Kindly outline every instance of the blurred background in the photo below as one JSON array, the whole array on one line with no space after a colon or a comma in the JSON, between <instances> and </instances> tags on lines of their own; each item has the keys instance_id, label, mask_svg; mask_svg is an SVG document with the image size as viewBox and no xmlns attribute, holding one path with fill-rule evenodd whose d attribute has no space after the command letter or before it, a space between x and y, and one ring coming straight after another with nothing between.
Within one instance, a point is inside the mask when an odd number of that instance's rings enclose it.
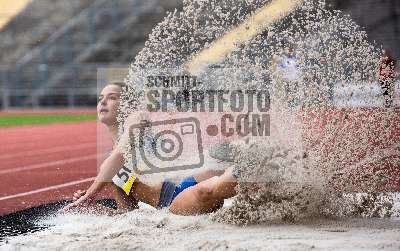
<instances>
[{"instance_id":1,"label":"blurred background","mask_svg":"<svg viewBox=\"0 0 400 251\"><path fill-rule=\"evenodd\" d=\"M0 108L4 110L16 108L94 107L96 103L96 73L98 68L117 67L127 67L144 44L152 28L163 19L166 11L181 7L181 0L67 0L0 0ZM393 58L398 61L400 57L400 0L327 0L328 4L333 8L342 10L347 13L360 25L365 28L371 41L375 41L391 54Z\"/></svg>"},{"instance_id":2,"label":"blurred background","mask_svg":"<svg viewBox=\"0 0 400 251\"><path fill-rule=\"evenodd\" d=\"M181 4L179 0L115 0L111 1L103 0L0 0L0 7L0 100L2 109L18 108L83 107L94 107L96 103L96 81L98 68L108 68L127 67L144 44L148 35L154 26L164 18L166 10L172 10Z\"/></svg>"}]
</instances>

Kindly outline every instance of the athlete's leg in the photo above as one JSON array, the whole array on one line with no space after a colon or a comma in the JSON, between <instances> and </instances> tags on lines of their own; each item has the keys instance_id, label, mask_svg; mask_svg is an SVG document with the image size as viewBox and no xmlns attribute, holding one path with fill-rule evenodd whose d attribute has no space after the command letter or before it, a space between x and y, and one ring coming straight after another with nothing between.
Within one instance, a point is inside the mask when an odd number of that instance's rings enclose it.
<instances>
[{"instance_id":1,"label":"athlete's leg","mask_svg":"<svg viewBox=\"0 0 400 251\"><path fill-rule=\"evenodd\" d=\"M151 186L144 183L137 179L134 183L132 189L130 196L134 198L139 201L143 202L150 205L156 208L159 202L161 189L162 187L162 183L160 184L155 185Z\"/></svg>"},{"instance_id":2,"label":"athlete's leg","mask_svg":"<svg viewBox=\"0 0 400 251\"><path fill-rule=\"evenodd\" d=\"M220 176L226 171L224 170L218 170L208 169L210 170L201 171L193 175L194 179L199 183L215 176Z\"/></svg>"},{"instance_id":3,"label":"athlete's leg","mask_svg":"<svg viewBox=\"0 0 400 251\"><path fill-rule=\"evenodd\" d=\"M144 183L137 179L134 184L132 190L131 196L138 200L148 204L154 207L160 207L160 197L163 187L169 187L167 186L163 186L163 182L159 184L151 186ZM224 171L212 170L211 168L210 170L202 171L195 174L183 180L183 183L179 184L176 188L181 188L183 185L182 190L174 189L176 194L170 195L175 197L183 190L187 189L187 187L195 185L200 182L208 179L217 175L221 175ZM194 180L191 184L186 184L188 179Z\"/></svg>"},{"instance_id":4,"label":"athlete's leg","mask_svg":"<svg viewBox=\"0 0 400 251\"><path fill-rule=\"evenodd\" d=\"M236 178L233 177L232 172L232 168L230 168L221 176L213 177L185 190L179 194L171 204L170 211L175 214L186 215L191 215L207 213L215 211L221 207L222 207L225 198L226 199L232 197L236 194L235 190L236 184L237 186Z\"/></svg>"},{"instance_id":5,"label":"athlete's leg","mask_svg":"<svg viewBox=\"0 0 400 251\"><path fill-rule=\"evenodd\" d=\"M142 182L137 178L132 188L130 196L128 196L119 188L113 184L106 186L106 190L112 190L106 193L109 194L110 192L115 199L117 203L119 209L124 210L132 210L136 208L138 201L148 204L154 207L158 207L159 205L161 189L162 189L163 182L159 184L153 185L148 185ZM211 170L202 171L197 173L193 175L193 177L197 183L201 182L215 176L220 175L225 171ZM85 194L86 190L79 190L74 193L74 200L78 199Z\"/></svg>"}]
</instances>

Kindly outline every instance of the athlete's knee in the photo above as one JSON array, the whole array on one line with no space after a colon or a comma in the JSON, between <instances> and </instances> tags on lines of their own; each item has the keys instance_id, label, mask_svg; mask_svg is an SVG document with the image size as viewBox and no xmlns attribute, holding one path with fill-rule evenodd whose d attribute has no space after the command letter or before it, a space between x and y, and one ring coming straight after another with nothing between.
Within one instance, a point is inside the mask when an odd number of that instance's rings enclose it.
<instances>
[{"instance_id":1,"label":"athlete's knee","mask_svg":"<svg viewBox=\"0 0 400 251\"><path fill-rule=\"evenodd\" d=\"M198 199L198 200L203 202L210 201L214 199L214 192L212 188L207 186L198 186L196 190L196 196Z\"/></svg>"}]
</instances>

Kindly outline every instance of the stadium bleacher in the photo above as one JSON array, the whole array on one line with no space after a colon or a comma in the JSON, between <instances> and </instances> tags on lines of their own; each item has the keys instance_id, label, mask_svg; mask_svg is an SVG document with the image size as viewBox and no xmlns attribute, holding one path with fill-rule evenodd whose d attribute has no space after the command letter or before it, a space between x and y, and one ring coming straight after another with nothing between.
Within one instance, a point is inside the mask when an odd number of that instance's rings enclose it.
<instances>
[{"instance_id":1,"label":"stadium bleacher","mask_svg":"<svg viewBox=\"0 0 400 251\"><path fill-rule=\"evenodd\" d=\"M162 20L166 11L179 7L179 0L152 0L148 1L128 0L109 1L105 0L84 0L62 1L34 0L2 30L11 38L0 45L4 49L11 52L2 55L0 63L1 96L3 108L16 107L63 106L93 106L96 102L97 89L96 84L97 69L103 67L127 66L133 59L136 54L143 46L147 36L155 25ZM13 51L9 49L10 44L17 45L18 49Z\"/></svg>"},{"instance_id":2,"label":"stadium bleacher","mask_svg":"<svg viewBox=\"0 0 400 251\"><path fill-rule=\"evenodd\" d=\"M126 67L140 50L152 29L165 15L166 11L181 7L183 0L71 0L67 1L57 0L32 0L27 7L12 19L0 32L0 51L0 108L55 106L71 107L80 106L93 106L96 101L96 75L98 68L113 67ZM370 40L375 40L385 48L389 50L396 59L400 58L400 37L398 33L400 29L400 3L396 0L381 1L365 0L361 7L358 0L326 0L332 7L352 14L352 18L367 30Z\"/></svg>"}]
</instances>

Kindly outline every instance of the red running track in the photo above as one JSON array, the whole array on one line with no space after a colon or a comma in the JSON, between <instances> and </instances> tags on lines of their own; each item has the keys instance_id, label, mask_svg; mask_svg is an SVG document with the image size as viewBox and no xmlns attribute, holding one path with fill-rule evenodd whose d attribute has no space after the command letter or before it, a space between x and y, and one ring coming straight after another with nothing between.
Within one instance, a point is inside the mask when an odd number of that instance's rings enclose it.
<instances>
[{"instance_id":1,"label":"red running track","mask_svg":"<svg viewBox=\"0 0 400 251\"><path fill-rule=\"evenodd\" d=\"M34 126L26 126L0 129L1 143L0 148L0 215L3 215L43 204L71 198L73 191L86 188L96 175L97 170L98 156L100 159L111 145L110 139L98 135L97 125L96 121L85 122ZM104 128L100 127L99 133L104 132ZM102 142L97 141L101 138Z\"/></svg>"}]
</instances>

